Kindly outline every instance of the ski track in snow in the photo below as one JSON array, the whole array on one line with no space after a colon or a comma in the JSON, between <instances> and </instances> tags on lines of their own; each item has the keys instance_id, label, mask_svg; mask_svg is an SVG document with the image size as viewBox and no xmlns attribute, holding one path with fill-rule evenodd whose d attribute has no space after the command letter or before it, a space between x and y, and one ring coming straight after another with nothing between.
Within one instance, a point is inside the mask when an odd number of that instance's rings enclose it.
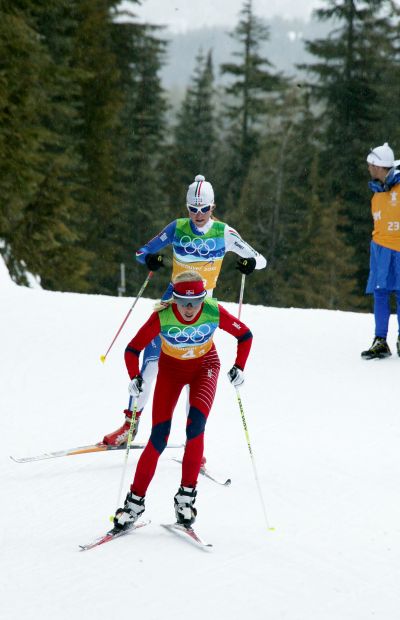
<instances>
[{"instance_id":1,"label":"ski track in snow","mask_svg":"<svg viewBox=\"0 0 400 620\"><path fill-rule=\"evenodd\" d=\"M269 520L276 530L268 532L265 524L235 394L226 377L235 355L235 341L220 331L215 338L222 365L217 395L206 431L206 453L210 469L232 479L232 487L225 488L199 477L197 531L215 547L208 555L173 536L158 525L173 521L173 496L180 482L180 467L168 457L181 454L180 450L165 451L147 496L145 516L153 521L147 528L82 554L77 547L110 529L109 517L115 510L124 453L90 454L27 464L12 463L9 454L22 456L95 442L120 423L128 398L123 352L127 342L150 313L153 301L141 299L103 366L100 360L131 304L131 299L47 292L14 286L0 269L1 367L1 442L0 477L2 494L0 616L12 620L82 619L109 620L111 614L154 620L172 620L183 613L193 620L241 620L246 617L257 620L397 620L399 616L400 541L399 462L400 422L398 399L400 360L395 354L389 360L363 362L359 353L372 342L373 320L372 315L314 310L281 309L244 305L242 317L254 332L254 343L241 395ZM185 395L179 401L173 423L171 441L184 441ZM146 408L137 439L146 441L150 427L150 407ZM127 492L139 452L131 452L122 496ZM395 352L396 326L392 316L389 343ZM233 304L225 304L233 314L238 308Z\"/></svg>"}]
</instances>

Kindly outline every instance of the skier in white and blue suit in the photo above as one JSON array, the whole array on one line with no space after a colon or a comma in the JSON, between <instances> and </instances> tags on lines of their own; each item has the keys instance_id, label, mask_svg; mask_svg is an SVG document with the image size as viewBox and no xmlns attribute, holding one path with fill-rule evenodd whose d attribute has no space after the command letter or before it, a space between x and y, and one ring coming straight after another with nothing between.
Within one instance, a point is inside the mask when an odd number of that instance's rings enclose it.
<instances>
[{"instance_id":1,"label":"skier in white and blue suit","mask_svg":"<svg viewBox=\"0 0 400 620\"><path fill-rule=\"evenodd\" d=\"M186 202L188 217L179 218L170 223L157 235L137 251L135 258L153 272L163 267L163 255L159 253L168 246L172 246L173 258L171 281L181 273L192 269L201 275L209 297L213 295L221 269L224 256L229 251L235 252L240 258L237 263L237 269L247 276L255 270L266 268L267 260L240 237L238 232L227 224L212 217L215 207L213 186L201 175L197 175L194 182L188 187ZM151 386L157 374L160 351L160 339L156 338L145 348L141 372L143 382L142 391L137 402L137 406L135 434L136 434L141 414L150 394ZM105 436L102 442L111 445L120 445L126 442L130 426L132 414L130 401L128 408L124 410L125 419L123 425L115 431ZM160 301L170 300L173 288L171 282Z\"/></svg>"}]
</instances>

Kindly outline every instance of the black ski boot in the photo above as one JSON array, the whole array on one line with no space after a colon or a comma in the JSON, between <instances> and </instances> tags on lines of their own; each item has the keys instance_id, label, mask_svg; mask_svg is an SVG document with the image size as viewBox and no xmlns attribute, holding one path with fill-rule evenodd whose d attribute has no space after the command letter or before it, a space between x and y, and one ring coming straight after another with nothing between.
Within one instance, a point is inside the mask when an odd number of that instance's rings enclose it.
<instances>
[{"instance_id":1,"label":"black ski boot","mask_svg":"<svg viewBox=\"0 0 400 620\"><path fill-rule=\"evenodd\" d=\"M369 349L361 353L361 357L366 360L373 359L380 359L385 358L391 356L391 352L385 338L380 337L376 336L373 343ZM399 340L397 345L399 348Z\"/></svg>"},{"instance_id":2,"label":"black ski boot","mask_svg":"<svg viewBox=\"0 0 400 620\"><path fill-rule=\"evenodd\" d=\"M197 494L196 488L181 486L174 498L174 504L177 523L189 527L194 523L197 513L197 511L194 505Z\"/></svg>"},{"instance_id":3,"label":"black ski boot","mask_svg":"<svg viewBox=\"0 0 400 620\"><path fill-rule=\"evenodd\" d=\"M135 495L131 492L129 492L126 497L124 507L117 509L114 519L114 525L115 529L124 530L129 529L138 519L143 513L145 509L144 500L146 498Z\"/></svg>"}]
</instances>

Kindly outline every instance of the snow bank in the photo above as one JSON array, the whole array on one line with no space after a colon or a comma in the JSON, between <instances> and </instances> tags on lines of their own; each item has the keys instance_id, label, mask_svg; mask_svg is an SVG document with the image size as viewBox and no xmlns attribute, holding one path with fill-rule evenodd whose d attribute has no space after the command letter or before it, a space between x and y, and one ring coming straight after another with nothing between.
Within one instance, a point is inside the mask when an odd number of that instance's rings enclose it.
<instances>
[{"instance_id":1,"label":"snow bank","mask_svg":"<svg viewBox=\"0 0 400 620\"><path fill-rule=\"evenodd\" d=\"M145 299L139 302L103 366L99 361L131 305L132 299L44 292L13 286L0 263L2 299L0 305L0 430L1 434L0 483L2 495L0 593L1 617L19 620L76 619L103 620L123 615L152 620L175 620L180 614L194 620L266 620L368 620L397 620L399 612L400 545L399 460L400 426L398 395L400 360L397 356L378 362L362 362L359 352L371 342L373 316L350 313L268 308L244 305L242 316L254 332L254 344L241 394L263 496L274 533L266 529L235 392L225 377L236 354L233 339L221 332L215 335L222 365L216 400L206 429L206 454L210 468L232 479L232 487L221 487L204 478L199 480L197 530L215 546L212 554L201 552L163 530L159 524L173 520L173 496L180 482L180 467L168 457L180 451L165 450L147 495L145 516L153 521L149 527L97 549L80 554L77 544L87 542L109 527L109 515L115 511L124 453L91 454L28 464L14 464L7 455L25 456L97 441L120 424L128 398L123 352L128 341L151 311L153 301ZM185 403L181 398L172 424L171 441L184 441ZM150 407L143 414L138 440L147 440L150 428ZM123 494L128 488L139 452L131 452ZM392 322L391 347L397 336ZM238 310L234 304L225 304L233 313Z\"/></svg>"}]
</instances>

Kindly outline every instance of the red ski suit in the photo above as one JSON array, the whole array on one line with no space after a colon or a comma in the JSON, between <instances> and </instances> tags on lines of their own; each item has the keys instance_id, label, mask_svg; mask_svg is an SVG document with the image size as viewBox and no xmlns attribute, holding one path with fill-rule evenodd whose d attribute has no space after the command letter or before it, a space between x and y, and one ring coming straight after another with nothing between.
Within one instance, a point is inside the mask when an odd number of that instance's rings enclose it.
<instances>
[{"instance_id":1,"label":"red ski suit","mask_svg":"<svg viewBox=\"0 0 400 620\"><path fill-rule=\"evenodd\" d=\"M138 462L131 491L138 496L144 496L155 472L159 456L167 445L173 412L183 387L189 384L189 412L187 420L186 433L187 440L182 465L182 486L195 487L199 473L204 446L204 429L215 395L220 364L214 342L211 348L204 356L193 359L177 359L161 351L158 372L153 399L152 420L152 429L150 438ZM159 314L155 311L127 346L125 353L125 362L131 379L139 373L139 354L161 331ZM235 365L243 370L252 344L252 334L246 325L218 304L219 314L219 327L237 338L238 344ZM177 319L184 325L190 325L198 320L199 314L193 321L185 321L174 303L172 307Z\"/></svg>"}]
</instances>

